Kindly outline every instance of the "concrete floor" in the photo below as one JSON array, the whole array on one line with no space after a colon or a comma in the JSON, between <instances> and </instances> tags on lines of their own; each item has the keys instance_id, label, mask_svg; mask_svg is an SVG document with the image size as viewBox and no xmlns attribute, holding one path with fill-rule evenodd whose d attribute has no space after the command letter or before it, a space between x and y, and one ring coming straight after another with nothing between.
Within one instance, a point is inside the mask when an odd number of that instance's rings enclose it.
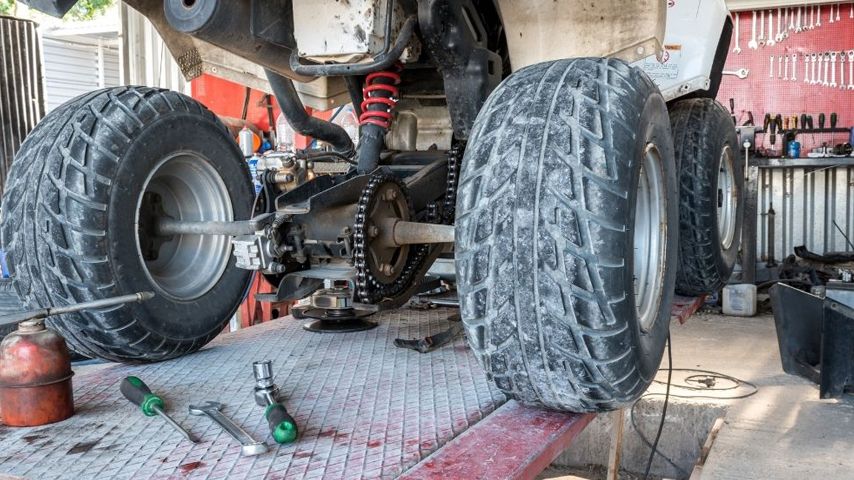
<instances>
[{"instance_id":1,"label":"concrete floor","mask_svg":"<svg viewBox=\"0 0 854 480\"><path fill-rule=\"evenodd\" d=\"M656 456L652 471L656 477L685 478L693 468L693 464L715 418L723 415L725 420L699 478L706 480L742 479L854 479L854 400L819 400L817 387L803 379L783 374L780 364L773 317L768 315L751 318L739 318L699 312L684 325L672 325L674 368L696 368L716 371L754 383L759 389L755 395L737 400L672 398L659 449L683 467L681 473ZM606 464L612 423L607 415L600 415L573 447L559 458L551 470L540 478L560 478L571 473L586 478L603 478L602 471L589 466ZM625 431L622 466L628 470L621 478L636 478L632 474L643 470L650 448L640 442L627 419ZM650 437L654 435L661 412L661 396L653 396L639 405L636 414L642 430ZM748 392L746 388L701 393L672 387L671 394L719 397ZM649 392L664 393L664 385L653 384ZM674 384L684 378L685 374L673 373ZM666 381L666 372L659 372L657 379ZM586 466L591 473L587 475L578 471Z\"/></svg>"}]
</instances>

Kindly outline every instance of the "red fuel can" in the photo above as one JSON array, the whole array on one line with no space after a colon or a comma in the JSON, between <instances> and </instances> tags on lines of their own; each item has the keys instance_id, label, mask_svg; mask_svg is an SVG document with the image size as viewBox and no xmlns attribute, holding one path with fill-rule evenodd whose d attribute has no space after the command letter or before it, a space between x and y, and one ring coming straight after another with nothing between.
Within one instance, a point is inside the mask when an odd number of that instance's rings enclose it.
<instances>
[{"instance_id":1,"label":"red fuel can","mask_svg":"<svg viewBox=\"0 0 854 480\"><path fill-rule=\"evenodd\" d=\"M4 338L0 345L0 422L8 426L36 426L57 422L71 417L74 412L71 378L73 374L68 349L64 339L53 330L45 327L43 320L29 320L20 323L17 330Z\"/></svg>"}]
</instances>

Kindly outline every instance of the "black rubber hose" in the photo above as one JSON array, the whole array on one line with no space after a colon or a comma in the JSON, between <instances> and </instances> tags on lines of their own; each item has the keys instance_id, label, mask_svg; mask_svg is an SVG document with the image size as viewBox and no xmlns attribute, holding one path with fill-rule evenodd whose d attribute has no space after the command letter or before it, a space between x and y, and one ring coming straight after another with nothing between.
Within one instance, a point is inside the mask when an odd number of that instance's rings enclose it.
<instances>
[{"instance_id":1,"label":"black rubber hose","mask_svg":"<svg viewBox=\"0 0 854 480\"><path fill-rule=\"evenodd\" d=\"M270 70L264 70L282 112L293 129L303 135L315 138L329 143L334 151L349 158L355 154L355 149L352 140L346 131L339 125L313 117L307 114L294 86L293 81Z\"/></svg>"}]
</instances>

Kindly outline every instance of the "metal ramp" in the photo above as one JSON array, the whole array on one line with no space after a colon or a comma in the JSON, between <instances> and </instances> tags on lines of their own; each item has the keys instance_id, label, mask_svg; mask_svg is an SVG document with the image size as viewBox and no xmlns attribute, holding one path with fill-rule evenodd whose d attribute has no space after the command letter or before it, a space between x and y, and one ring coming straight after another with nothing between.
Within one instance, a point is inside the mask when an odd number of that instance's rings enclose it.
<instances>
[{"instance_id":1,"label":"metal ramp","mask_svg":"<svg viewBox=\"0 0 854 480\"><path fill-rule=\"evenodd\" d=\"M561 414L524 407L507 399L490 385L461 336L451 344L426 355L392 346L396 338L421 338L447 330L454 309L406 310L387 311L373 318L381 324L371 331L334 335L308 333L289 317L222 336L196 354L153 365L113 365L74 378L76 416L61 423L33 428L0 427L0 474L42 480L99 478L138 479L183 478L240 479L341 478L530 478L548 465L592 419L592 415ZM275 377L302 432L295 444L279 446L272 442L260 407L253 402L252 361L273 360ZM202 440L201 444L191 445L160 419L146 417L120 395L118 384L126 375L137 375L167 402L167 412ZM226 405L224 412L258 439L266 440L272 451L256 457L241 457L240 446L208 418L188 415L188 405L206 400L217 400ZM674 309L674 315L686 318L701 304L698 299Z\"/></svg>"}]
</instances>

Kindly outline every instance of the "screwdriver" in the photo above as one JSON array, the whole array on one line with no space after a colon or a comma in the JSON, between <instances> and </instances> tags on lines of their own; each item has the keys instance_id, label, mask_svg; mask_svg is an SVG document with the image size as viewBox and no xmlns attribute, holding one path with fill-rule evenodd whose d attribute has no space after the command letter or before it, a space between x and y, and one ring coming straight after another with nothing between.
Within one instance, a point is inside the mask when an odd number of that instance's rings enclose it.
<instances>
[{"instance_id":1,"label":"screwdriver","mask_svg":"<svg viewBox=\"0 0 854 480\"><path fill-rule=\"evenodd\" d=\"M121 393L132 403L140 407L141 411L147 416L152 416L159 415L186 438L193 443L199 443L196 439L162 410L165 408L165 403L160 397L153 393L149 387L140 379L134 376L128 376L121 381L120 388Z\"/></svg>"}]
</instances>

